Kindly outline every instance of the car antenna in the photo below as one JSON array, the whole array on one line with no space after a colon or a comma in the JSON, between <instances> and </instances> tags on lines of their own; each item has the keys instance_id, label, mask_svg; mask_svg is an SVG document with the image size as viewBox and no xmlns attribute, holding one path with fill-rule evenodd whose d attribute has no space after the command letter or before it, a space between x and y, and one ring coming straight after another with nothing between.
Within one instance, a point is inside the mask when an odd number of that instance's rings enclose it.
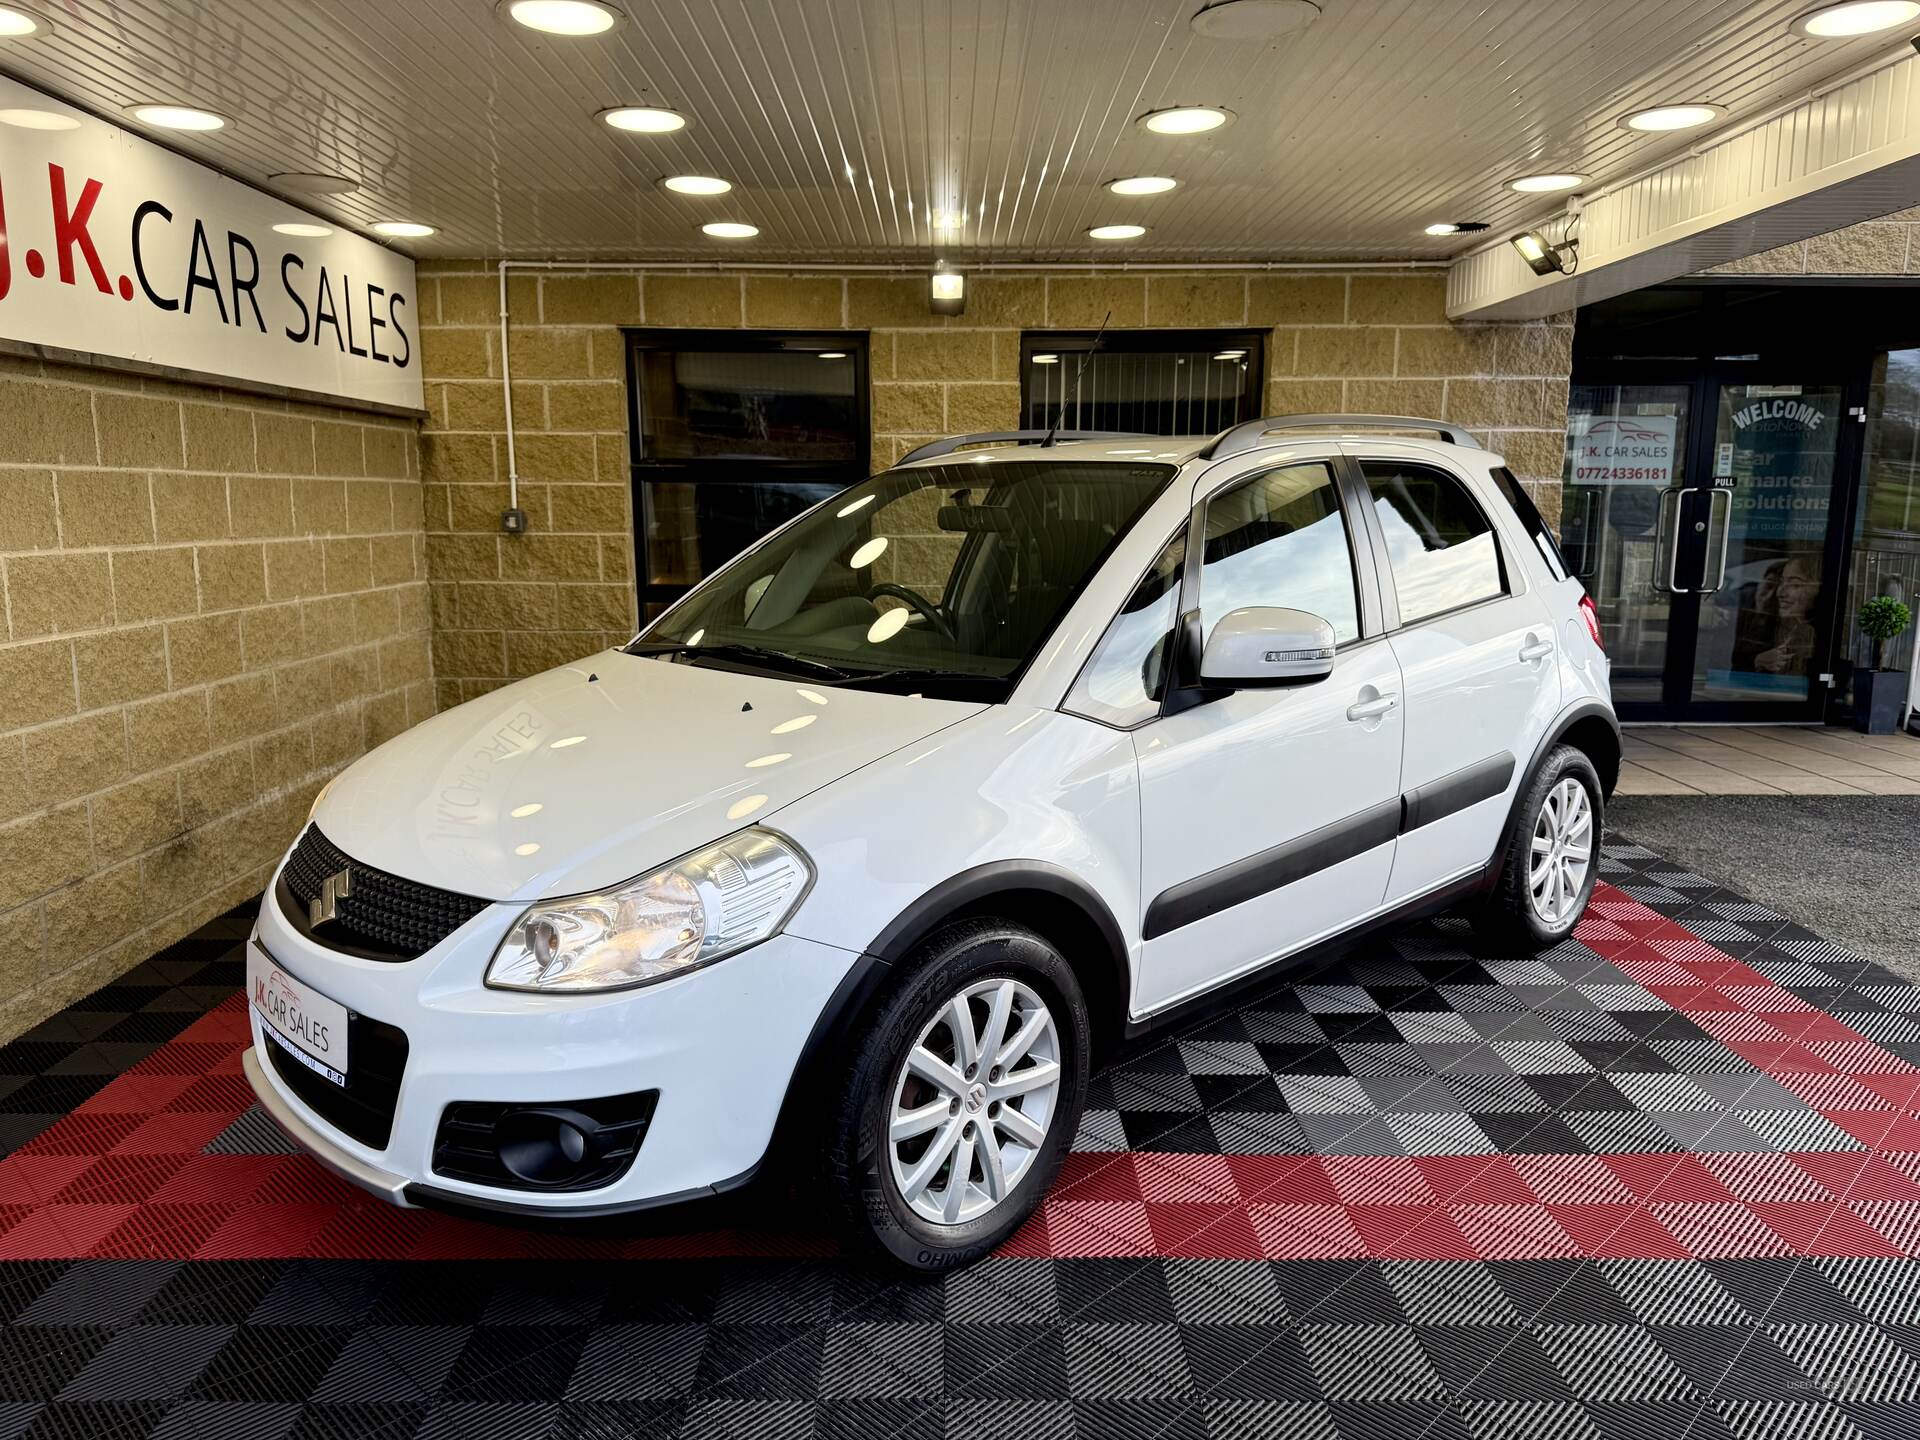
<instances>
[{"instance_id":1,"label":"car antenna","mask_svg":"<svg viewBox=\"0 0 1920 1440\"><path fill-rule=\"evenodd\" d=\"M1082 353L1075 371L1074 390L1077 394L1086 363L1093 353L1098 350L1111 317L1111 308L1106 313L1090 347ZM1043 440L1041 448L1054 446L1056 435L1063 421L1067 400L1066 390L1063 386L1062 398L1053 423Z\"/></svg>"}]
</instances>

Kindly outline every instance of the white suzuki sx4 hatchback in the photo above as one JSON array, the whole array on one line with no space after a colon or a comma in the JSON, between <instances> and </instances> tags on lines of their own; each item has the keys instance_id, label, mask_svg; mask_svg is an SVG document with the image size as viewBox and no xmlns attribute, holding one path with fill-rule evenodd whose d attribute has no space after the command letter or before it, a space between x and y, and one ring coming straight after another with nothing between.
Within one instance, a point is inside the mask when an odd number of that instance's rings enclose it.
<instances>
[{"instance_id":1,"label":"white suzuki sx4 hatchback","mask_svg":"<svg viewBox=\"0 0 1920 1440\"><path fill-rule=\"evenodd\" d=\"M724 1191L809 1158L854 1241L926 1271L982 1257L1034 1212L1074 1139L1092 1059L1367 932L1447 908L1466 912L1483 944L1526 951L1566 938L1588 903L1620 748L1595 612L1532 503L1500 461L1449 424L1398 417L1289 416L1201 438L1012 434L942 440L790 521L696 587L630 642L444 712L371 752L328 785L276 875L249 946L250 1084L278 1125L329 1168L394 1202L539 1216L602 1216Z\"/></svg>"}]
</instances>

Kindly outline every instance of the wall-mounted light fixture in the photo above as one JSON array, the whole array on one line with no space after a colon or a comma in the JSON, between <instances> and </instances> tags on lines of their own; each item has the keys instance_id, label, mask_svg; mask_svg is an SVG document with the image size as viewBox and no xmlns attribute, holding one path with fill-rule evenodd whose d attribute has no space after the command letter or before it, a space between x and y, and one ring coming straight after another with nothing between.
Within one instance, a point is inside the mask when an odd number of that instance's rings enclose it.
<instances>
[{"instance_id":1,"label":"wall-mounted light fixture","mask_svg":"<svg viewBox=\"0 0 1920 1440\"><path fill-rule=\"evenodd\" d=\"M1528 230L1510 237L1510 242L1536 275L1541 276L1557 273L1572 274L1577 265L1578 239L1567 239L1557 244L1548 239L1542 231Z\"/></svg>"},{"instance_id":2,"label":"wall-mounted light fixture","mask_svg":"<svg viewBox=\"0 0 1920 1440\"><path fill-rule=\"evenodd\" d=\"M961 273L939 269L930 276L929 301L931 313L942 315L958 315L965 312L965 277Z\"/></svg>"}]
</instances>

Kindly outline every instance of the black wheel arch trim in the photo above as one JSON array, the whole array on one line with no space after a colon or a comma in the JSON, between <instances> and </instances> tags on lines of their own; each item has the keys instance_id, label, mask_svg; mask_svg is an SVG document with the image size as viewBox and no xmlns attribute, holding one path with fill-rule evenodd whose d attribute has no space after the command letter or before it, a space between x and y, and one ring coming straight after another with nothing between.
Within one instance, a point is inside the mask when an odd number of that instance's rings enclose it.
<instances>
[{"instance_id":1,"label":"black wheel arch trim","mask_svg":"<svg viewBox=\"0 0 1920 1440\"><path fill-rule=\"evenodd\" d=\"M1546 757L1576 725L1591 719L1603 719L1612 732L1616 757L1620 754L1621 736L1619 721L1610 707L1597 701L1588 700L1579 703L1561 713L1540 741L1528 761L1521 782L1516 789L1502 834L1503 840L1488 861L1483 874L1482 887L1491 887L1497 880L1507 852L1505 838L1511 835L1513 827L1532 781ZM1596 763L1595 769L1601 781L1602 801L1609 799L1617 782L1618 758L1612 768L1613 780L1609 780L1606 767Z\"/></svg>"},{"instance_id":2,"label":"black wheel arch trim","mask_svg":"<svg viewBox=\"0 0 1920 1440\"><path fill-rule=\"evenodd\" d=\"M1105 977L1118 1003L1117 1023L1124 1025L1131 988L1131 965L1123 934L1106 903L1085 880L1065 868L1038 859L987 863L962 871L924 893L897 915L855 960L823 1006L792 1070L771 1145L800 1133L804 1098L816 1089L831 1061L846 1054L858 1024L898 973L897 964L948 917L1008 891L1040 892L1074 906L1105 940L1110 971ZM1100 1045L1101 1016L1094 1014L1095 1044Z\"/></svg>"},{"instance_id":3,"label":"black wheel arch trim","mask_svg":"<svg viewBox=\"0 0 1920 1440\"><path fill-rule=\"evenodd\" d=\"M1124 972L1129 954L1122 929L1099 894L1082 877L1058 865L1038 860L1011 860L985 863L958 873L930 889L904 909L869 945L866 952L892 965L903 957L947 916L1006 891L1036 891L1073 904L1100 933L1115 964Z\"/></svg>"}]
</instances>

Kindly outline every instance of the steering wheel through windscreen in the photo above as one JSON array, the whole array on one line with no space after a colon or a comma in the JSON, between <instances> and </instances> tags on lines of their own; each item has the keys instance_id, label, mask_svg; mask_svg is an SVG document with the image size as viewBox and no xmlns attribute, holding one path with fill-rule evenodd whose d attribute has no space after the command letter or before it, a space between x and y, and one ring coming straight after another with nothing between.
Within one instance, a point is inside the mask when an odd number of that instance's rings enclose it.
<instances>
[{"instance_id":1,"label":"steering wheel through windscreen","mask_svg":"<svg viewBox=\"0 0 1920 1440\"><path fill-rule=\"evenodd\" d=\"M957 644L957 636L948 618L938 605L919 592L907 586L893 582L879 582L867 589L866 598L873 601L884 595L900 599L923 617L949 643Z\"/></svg>"}]
</instances>

